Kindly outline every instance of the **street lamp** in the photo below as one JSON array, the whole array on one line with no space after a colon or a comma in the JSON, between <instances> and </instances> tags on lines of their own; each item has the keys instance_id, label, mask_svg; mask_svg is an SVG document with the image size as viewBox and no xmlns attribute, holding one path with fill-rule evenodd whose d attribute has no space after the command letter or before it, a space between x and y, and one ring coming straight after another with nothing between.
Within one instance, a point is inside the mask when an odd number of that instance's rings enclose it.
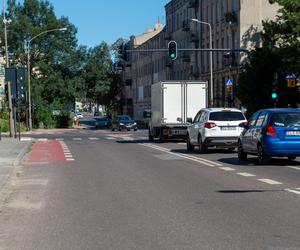
<instances>
[{"instance_id":1,"label":"street lamp","mask_svg":"<svg viewBox=\"0 0 300 250\"><path fill-rule=\"evenodd\" d=\"M210 84L210 106L213 107L213 65L212 48L212 31L211 24L207 22L200 21L197 19L190 19L193 21L202 24L207 25L209 26L210 40Z\"/></svg>"},{"instance_id":2,"label":"street lamp","mask_svg":"<svg viewBox=\"0 0 300 250\"><path fill-rule=\"evenodd\" d=\"M59 31L65 31L68 29L66 28L58 28L54 29L48 30L42 32L28 40L27 43L27 70L28 88L28 96L29 118L29 130L32 131L32 121L31 104L31 95L30 74L30 52L31 42L38 37L42 35L50 32Z\"/></svg>"}]
</instances>

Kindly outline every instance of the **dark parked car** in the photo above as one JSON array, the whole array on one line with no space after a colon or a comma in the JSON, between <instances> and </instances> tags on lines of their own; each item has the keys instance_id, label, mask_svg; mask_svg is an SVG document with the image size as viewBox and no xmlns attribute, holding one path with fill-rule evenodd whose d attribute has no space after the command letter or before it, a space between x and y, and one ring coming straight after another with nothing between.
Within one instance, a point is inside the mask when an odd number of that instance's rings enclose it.
<instances>
[{"instance_id":1,"label":"dark parked car","mask_svg":"<svg viewBox=\"0 0 300 250\"><path fill-rule=\"evenodd\" d=\"M137 124L130 116L126 115L117 115L112 121L112 131L114 131L116 129L120 131L123 129L127 129L129 131L131 129L137 130Z\"/></svg>"},{"instance_id":2,"label":"dark parked car","mask_svg":"<svg viewBox=\"0 0 300 250\"><path fill-rule=\"evenodd\" d=\"M111 126L111 121L107 118L109 117L104 116L100 117L94 118L96 120L95 124L96 128L110 128Z\"/></svg>"},{"instance_id":3,"label":"dark parked car","mask_svg":"<svg viewBox=\"0 0 300 250\"><path fill-rule=\"evenodd\" d=\"M239 125L245 128L239 138L238 145L238 159L243 160L247 159L247 154L257 155L259 164L267 164L271 157L288 157L289 160L293 160L300 155L300 109L264 109L255 112L246 124L245 122Z\"/></svg>"}]
</instances>

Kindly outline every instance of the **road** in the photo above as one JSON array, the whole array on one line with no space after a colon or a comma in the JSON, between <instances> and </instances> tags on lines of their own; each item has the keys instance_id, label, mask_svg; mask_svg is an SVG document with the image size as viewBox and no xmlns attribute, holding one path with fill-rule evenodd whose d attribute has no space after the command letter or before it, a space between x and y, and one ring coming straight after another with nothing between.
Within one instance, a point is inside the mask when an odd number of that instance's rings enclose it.
<instances>
[{"instance_id":1,"label":"road","mask_svg":"<svg viewBox=\"0 0 300 250\"><path fill-rule=\"evenodd\" d=\"M80 130L62 130L30 135L38 140L24 161L24 167L20 169L20 176L15 178L12 183L12 193L0 214L0 249L103 249L107 250L152 249L238 249L300 249L300 158L292 164L284 159L274 159L268 166L257 166L255 156L244 162L238 162L236 153L213 149L206 154L188 153L183 142L175 141L148 143L146 130L114 132L107 130L82 129Z\"/></svg>"}]
</instances>

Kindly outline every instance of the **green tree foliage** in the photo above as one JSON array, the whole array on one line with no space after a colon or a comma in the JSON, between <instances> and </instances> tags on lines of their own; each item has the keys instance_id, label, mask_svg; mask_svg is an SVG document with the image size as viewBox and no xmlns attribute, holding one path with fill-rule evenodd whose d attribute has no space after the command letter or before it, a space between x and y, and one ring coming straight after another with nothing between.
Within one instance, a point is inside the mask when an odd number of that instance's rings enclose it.
<instances>
[{"instance_id":1,"label":"green tree foliage","mask_svg":"<svg viewBox=\"0 0 300 250\"><path fill-rule=\"evenodd\" d=\"M263 48L258 48L251 52L249 59L249 63L244 66L240 75L239 84L236 89L237 97L241 100L242 104L247 107L250 114L261 108L278 106L277 107L300 106L300 96L298 88L287 88L287 83L284 77L290 73L300 74L300 0L272 0L271 3L276 3L280 5L280 9L276 18L274 21L263 21L264 28L262 34ZM272 100L271 95L273 89L277 89L278 95L278 100ZM277 74L277 79L273 76Z\"/></svg>"},{"instance_id":2,"label":"green tree foliage","mask_svg":"<svg viewBox=\"0 0 300 250\"><path fill-rule=\"evenodd\" d=\"M27 55L28 41L31 40L30 47L31 92L34 111L35 122L41 121L48 122L50 127L53 126L53 121L49 118L53 109L63 109L67 107L74 106L75 98L82 99L90 98L98 101L99 104L110 105L114 105L114 94L118 92L119 77L118 73L113 70L113 66L111 51L110 47L104 42L94 48L89 49L84 46L78 46L76 36L77 30L75 26L69 22L68 17L62 17L58 18L55 14L54 7L46 0L25 0L21 3L16 0L7 0L6 18L12 20L8 27L8 39L10 62L10 67L27 67ZM50 32L40 35L40 34L51 29L67 28L67 31L56 31ZM0 24L0 31L3 35L3 24ZM3 45L5 37L1 37Z\"/></svg>"}]
</instances>

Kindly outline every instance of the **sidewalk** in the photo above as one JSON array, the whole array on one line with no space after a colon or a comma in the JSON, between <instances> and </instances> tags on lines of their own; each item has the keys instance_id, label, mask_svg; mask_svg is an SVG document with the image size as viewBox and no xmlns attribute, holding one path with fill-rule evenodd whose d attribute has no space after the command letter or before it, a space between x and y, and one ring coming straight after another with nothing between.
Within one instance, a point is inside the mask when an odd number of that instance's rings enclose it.
<instances>
[{"instance_id":1,"label":"sidewalk","mask_svg":"<svg viewBox=\"0 0 300 250\"><path fill-rule=\"evenodd\" d=\"M19 141L18 139L6 137L2 137L2 140L0 140L0 194L2 190L2 189L7 181L8 181L12 173L13 173L14 167L20 165L22 159L26 153L31 143L30 141Z\"/></svg>"}]
</instances>

